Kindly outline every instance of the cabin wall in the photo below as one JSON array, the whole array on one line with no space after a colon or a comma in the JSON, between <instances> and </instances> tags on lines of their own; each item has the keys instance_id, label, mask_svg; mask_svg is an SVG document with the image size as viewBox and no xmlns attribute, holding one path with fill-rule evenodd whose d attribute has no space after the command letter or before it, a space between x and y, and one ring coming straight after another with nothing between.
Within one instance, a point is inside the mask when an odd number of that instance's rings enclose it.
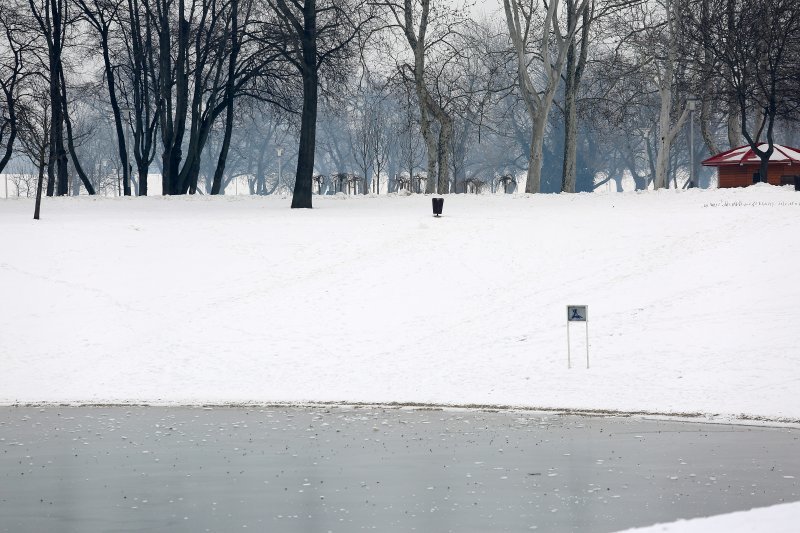
<instances>
[{"instance_id":1,"label":"cabin wall","mask_svg":"<svg viewBox=\"0 0 800 533\"><path fill-rule=\"evenodd\" d=\"M753 184L753 174L759 172L759 165L740 165L722 166L718 167L718 188L744 187ZM800 165L782 165L771 165L768 169L768 182L773 185L780 185L793 184L793 176L800 176Z\"/></svg>"}]
</instances>

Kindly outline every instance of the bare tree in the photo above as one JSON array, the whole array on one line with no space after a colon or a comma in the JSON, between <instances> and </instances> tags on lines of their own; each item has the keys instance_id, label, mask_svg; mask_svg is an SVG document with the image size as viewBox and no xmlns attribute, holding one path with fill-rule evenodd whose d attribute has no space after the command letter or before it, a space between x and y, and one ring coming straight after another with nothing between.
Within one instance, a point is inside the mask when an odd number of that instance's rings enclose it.
<instances>
[{"instance_id":1,"label":"bare tree","mask_svg":"<svg viewBox=\"0 0 800 533\"><path fill-rule=\"evenodd\" d=\"M116 70L112 64L110 49L110 41L114 34L121 34L120 15L124 7L124 0L76 0L83 17L95 31L98 38L96 45L99 46L103 60L104 73L109 100L112 110L117 141L118 154L122 176L123 191L125 196L130 196L131 192L128 153L124 131L123 120L117 93Z\"/></svg>"},{"instance_id":2,"label":"bare tree","mask_svg":"<svg viewBox=\"0 0 800 533\"><path fill-rule=\"evenodd\" d=\"M363 0L267 0L279 19L275 29L275 46L300 75L303 89L303 102L300 120L300 134L297 167L291 208L311 208L316 140L316 131L320 78L335 63L339 63L338 68L344 67L344 62L353 52L353 47L367 30L373 19L373 10L371 2Z\"/></svg>"},{"instance_id":3,"label":"bare tree","mask_svg":"<svg viewBox=\"0 0 800 533\"><path fill-rule=\"evenodd\" d=\"M375 194L380 194L381 182L381 176L387 168L389 162L391 141L389 137L387 114L384 105L383 97L375 104L373 117L374 129L374 134L371 140L373 156L374 160L373 164L374 172L374 190Z\"/></svg>"},{"instance_id":4,"label":"bare tree","mask_svg":"<svg viewBox=\"0 0 800 533\"><path fill-rule=\"evenodd\" d=\"M47 169L47 155L49 151L50 130L50 101L46 87L34 85L31 89L31 94L18 109L19 137L19 149L31 162L37 170L38 181L41 182Z\"/></svg>"},{"instance_id":5,"label":"bare tree","mask_svg":"<svg viewBox=\"0 0 800 533\"><path fill-rule=\"evenodd\" d=\"M588 56L591 23L594 19L595 1L592 0L588 6L583 10L580 35L579 40L577 32L569 40L565 69L564 106L564 127L565 133L561 191L566 192L576 192L578 112L577 104L579 91ZM568 27L577 25L576 19L578 4L577 0L565 0L567 23Z\"/></svg>"},{"instance_id":6,"label":"bare tree","mask_svg":"<svg viewBox=\"0 0 800 533\"><path fill-rule=\"evenodd\" d=\"M413 101L413 93L405 83L400 88L402 94L400 98L399 113L396 114L393 129L397 138L397 157L399 161L398 168L407 175L408 180L412 179L420 165L425 148L420 141L420 137L417 132L419 128L418 119L414 112L418 107Z\"/></svg>"},{"instance_id":7,"label":"bare tree","mask_svg":"<svg viewBox=\"0 0 800 533\"><path fill-rule=\"evenodd\" d=\"M365 185L362 192L367 195L370 172L373 168L375 160L375 146L373 140L377 133L374 104L369 96L363 89L354 107L350 111L351 119L348 125L350 145L353 159L365 181Z\"/></svg>"},{"instance_id":8,"label":"bare tree","mask_svg":"<svg viewBox=\"0 0 800 533\"><path fill-rule=\"evenodd\" d=\"M688 39L697 44L707 55L698 63L714 71L724 90L737 103L732 117L739 118L739 131L761 160L759 180L766 182L769 159L773 153L776 122L779 117L786 117L796 112L797 74L797 54L800 49L800 4L793 0L703 0L699 9L694 5L683 1L679 3L680 16Z\"/></svg>"},{"instance_id":9,"label":"bare tree","mask_svg":"<svg viewBox=\"0 0 800 533\"><path fill-rule=\"evenodd\" d=\"M655 72L657 80L660 105L658 124L658 143L654 181L655 190L669 185L668 179L671 147L676 136L681 130L688 116L688 106L675 95L678 55L678 34L676 14L674 9L673 0L665 0L663 7L664 21L661 25L662 30L661 34L656 36L662 47L662 61L655 64Z\"/></svg>"},{"instance_id":10,"label":"bare tree","mask_svg":"<svg viewBox=\"0 0 800 533\"><path fill-rule=\"evenodd\" d=\"M503 0L508 30L517 59L517 65L519 80L519 90L532 124L529 165L525 192L534 193L541 191L541 175L543 159L543 144L549 114L555 95L560 83L570 46L577 31L584 12L589 5L589 0L578 0L571 17L567 21L566 28L562 28L562 22L559 18L559 0L551 0L542 4L545 10L542 21L537 18L538 0ZM539 75L543 80L544 88L540 94L536 82ZM537 53L533 54L532 49L537 45Z\"/></svg>"},{"instance_id":11,"label":"bare tree","mask_svg":"<svg viewBox=\"0 0 800 533\"><path fill-rule=\"evenodd\" d=\"M122 57L119 80L120 98L125 103L126 116L132 140L132 153L137 169L138 195L148 196L149 186L148 174L150 165L155 158L157 145L156 140L158 123L160 115L158 93L159 84L158 77L159 71L155 57L156 42L153 33L153 19L148 12L149 0L127 0L127 9L121 17L122 21L120 28L122 44L118 53Z\"/></svg>"},{"instance_id":12,"label":"bare tree","mask_svg":"<svg viewBox=\"0 0 800 533\"><path fill-rule=\"evenodd\" d=\"M50 106L51 115L50 120L50 142L49 147L47 195L52 195L55 191L59 195L65 195L68 191L67 151L64 142L64 110L61 104L62 78L61 72L63 68L62 57L63 49L66 36L66 22L67 0L28 0L30 12L36 24L31 25L44 39L47 49L47 62L46 67L48 75L50 99L54 104Z\"/></svg>"},{"instance_id":13,"label":"bare tree","mask_svg":"<svg viewBox=\"0 0 800 533\"><path fill-rule=\"evenodd\" d=\"M439 63L439 68L445 67L450 58L457 54L457 48L452 46L450 41L466 23L466 18L460 10L450 8L434 0L406 0L402 1L387 0L383 3L388 13L387 26L399 30L409 47L411 59L400 62L400 74L413 85L418 106L420 131L427 149L427 169L426 192L443 194L449 192L449 182L450 158L452 149L453 121L451 114L436 96L436 68L432 73L429 64L434 61ZM438 136L434 129L438 122Z\"/></svg>"},{"instance_id":14,"label":"bare tree","mask_svg":"<svg viewBox=\"0 0 800 533\"><path fill-rule=\"evenodd\" d=\"M473 24L469 33L460 34L454 42L460 51L447 65L447 69L439 69L437 88L439 100L445 102L453 117L454 130L451 139L452 148L453 192L464 192L464 184L468 178L468 168L473 168L476 173L471 176L493 174L495 169L483 164L483 149L480 158L474 157L472 147L480 143L491 130L487 125L487 115L491 106L509 95L515 84L507 77L509 52L504 32L484 22Z\"/></svg>"},{"instance_id":15,"label":"bare tree","mask_svg":"<svg viewBox=\"0 0 800 533\"><path fill-rule=\"evenodd\" d=\"M12 156L19 127L18 112L22 86L31 73L26 67L27 56L30 52L32 45L29 38L19 24L18 15L13 9L13 5L0 5L0 31L3 35L0 46L0 171L1 174Z\"/></svg>"},{"instance_id":16,"label":"bare tree","mask_svg":"<svg viewBox=\"0 0 800 533\"><path fill-rule=\"evenodd\" d=\"M253 16L256 3L251 0L176 0L154 0L150 0L155 6L147 10L158 41L157 60L158 108L162 147L162 183L164 194L195 193L201 166L201 156L218 117L225 111L228 132L233 128L235 98L260 91L256 84L270 75L269 70L280 52L264 42L262 25L269 23L261 20L269 14L260 13L257 21ZM217 163L217 186L212 186L212 192L219 192L230 139L222 143Z\"/></svg>"}]
</instances>

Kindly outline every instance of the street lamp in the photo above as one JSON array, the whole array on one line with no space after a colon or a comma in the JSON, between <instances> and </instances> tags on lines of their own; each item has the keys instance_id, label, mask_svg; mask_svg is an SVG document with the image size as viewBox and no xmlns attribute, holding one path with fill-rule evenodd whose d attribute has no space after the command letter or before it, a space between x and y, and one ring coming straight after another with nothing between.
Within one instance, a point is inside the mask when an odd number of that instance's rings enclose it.
<instances>
[{"instance_id":1,"label":"street lamp","mask_svg":"<svg viewBox=\"0 0 800 533\"><path fill-rule=\"evenodd\" d=\"M280 145L276 149L277 154L278 158L278 166L279 176L278 185L278 189L280 189L282 184L282 159L283 149Z\"/></svg>"},{"instance_id":2,"label":"street lamp","mask_svg":"<svg viewBox=\"0 0 800 533\"><path fill-rule=\"evenodd\" d=\"M693 95L688 95L687 97L686 104L690 114L689 118L690 124L690 137L689 141L690 157L690 170L689 187L700 187L695 175L694 152L694 113L697 107L698 99Z\"/></svg>"}]
</instances>

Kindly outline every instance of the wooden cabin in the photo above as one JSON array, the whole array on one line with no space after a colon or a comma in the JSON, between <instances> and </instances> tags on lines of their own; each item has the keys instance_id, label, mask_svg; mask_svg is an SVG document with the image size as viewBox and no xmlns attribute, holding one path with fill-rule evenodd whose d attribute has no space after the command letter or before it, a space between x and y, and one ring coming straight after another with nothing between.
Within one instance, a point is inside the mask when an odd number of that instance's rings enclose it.
<instances>
[{"instance_id":1,"label":"wooden cabin","mask_svg":"<svg viewBox=\"0 0 800 533\"><path fill-rule=\"evenodd\" d=\"M705 166L718 167L718 188L744 187L759 182L760 157L747 145L718 154L707 159L701 163ZM775 185L795 185L795 178L800 179L800 149L792 148L774 144L774 150L768 165L768 183ZM766 150L768 145L765 143L759 146L759 150Z\"/></svg>"}]
</instances>

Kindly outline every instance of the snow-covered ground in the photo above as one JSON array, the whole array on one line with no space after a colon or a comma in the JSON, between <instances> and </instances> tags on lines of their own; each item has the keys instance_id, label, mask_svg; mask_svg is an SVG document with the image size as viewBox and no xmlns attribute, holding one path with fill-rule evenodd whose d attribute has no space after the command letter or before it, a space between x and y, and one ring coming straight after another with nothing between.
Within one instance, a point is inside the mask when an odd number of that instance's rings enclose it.
<instances>
[{"instance_id":1,"label":"snow-covered ground","mask_svg":"<svg viewBox=\"0 0 800 533\"><path fill-rule=\"evenodd\" d=\"M800 420L800 304L800 192L766 185L736 190L700 190L590 195L447 196L442 219L432 218L430 196L316 197L314 210L289 210L289 197L114 198L44 198L41 221L32 221L32 200L0 200L0 403L55 402L217 403L256 402L342 402L504 405L550 409L643 411L670 414L701 413L715 419L756 418ZM571 326L573 369L567 369L566 304L589 304L590 370L585 368L585 334L582 323Z\"/></svg>"},{"instance_id":2,"label":"snow-covered ground","mask_svg":"<svg viewBox=\"0 0 800 533\"><path fill-rule=\"evenodd\" d=\"M800 522L800 503L789 503L774 506L727 514L706 518L679 521L667 524L658 524L653 526L626 530L625 533L708 533L713 532L736 533L796 533Z\"/></svg>"}]
</instances>

